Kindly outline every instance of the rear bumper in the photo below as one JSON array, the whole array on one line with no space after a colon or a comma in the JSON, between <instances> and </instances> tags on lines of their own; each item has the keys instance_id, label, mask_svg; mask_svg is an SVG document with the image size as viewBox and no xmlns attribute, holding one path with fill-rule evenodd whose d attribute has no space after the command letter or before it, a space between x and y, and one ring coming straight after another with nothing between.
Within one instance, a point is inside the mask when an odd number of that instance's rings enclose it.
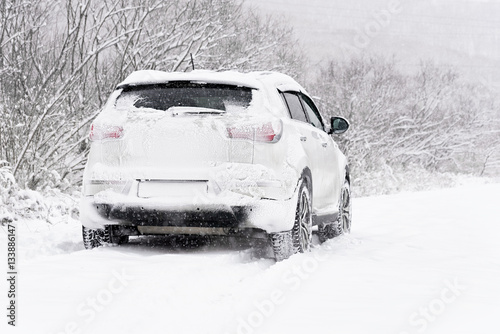
<instances>
[{"instance_id":1,"label":"rear bumper","mask_svg":"<svg viewBox=\"0 0 500 334\"><path fill-rule=\"evenodd\" d=\"M90 203L92 210L107 224L132 224L136 226L160 226L183 227L207 227L236 228L243 222L248 221L248 214L253 208L242 207L212 208L206 206L202 207L190 208L166 208L158 207L154 209L131 205L129 206L119 206L110 204L94 203Z\"/></svg>"},{"instance_id":2,"label":"rear bumper","mask_svg":"<svg viewBox=\"0 0 500 334\"><path fill-rule=\"evenodd\" d=\"M153 179L149 178L124 178L122 174L114 173L106 173L107 179L103 173L88 173L84 180L84 193L81 201L80 218L83 225L89 228L101 228L106 225L128 225L140 227L172 227L181 232L185 228L259 229L269 233L290 230L294 224L297 199L297 175L290 169L286 172L276 172L261 165L238 164L228 163L210 169L186 170L177 171L177 174L166 172ZM170 230L157 228L153 231ZM114 176L114 180L109 181L109 176ZM123 174L124 168L118 169Z\"/></svg>"},{"instance_id":3,"label":"rear bumper","mask_svg":"<svg viewBox=\"0 0 500 334\"><path fill-rule=\"evenodd\" d=\"M297 201L295 193L291 198L282 200L255 198L238 194L219 196L202 196L178 198L141 198L116 194L110 196L110 191L104 196L100 195L83 197L80 206L80 219L82 224L89 228L102 228L107 225L118 225L139 227L143 234L166 234L170 231L180 233L191 230L194 234L205 229L212 229L223 230L229 232L248 229L258 229L269 233L290 230L293 226L295 218L295 209ZM170 227L170 229L152 228L143 227ZM204 234L211 234L207 230Z\"/></svg>"}]
</instances>

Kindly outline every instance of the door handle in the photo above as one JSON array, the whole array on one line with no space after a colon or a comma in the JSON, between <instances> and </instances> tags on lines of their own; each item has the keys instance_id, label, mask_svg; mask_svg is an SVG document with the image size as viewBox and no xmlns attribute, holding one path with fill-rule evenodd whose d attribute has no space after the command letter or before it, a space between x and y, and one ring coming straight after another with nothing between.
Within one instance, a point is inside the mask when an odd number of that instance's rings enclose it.
<instances>
[{"instance_id":1,"label":"door handle","mask_svg":"<svg viewBox=\"0 0 500 334\"><path fill-rule=\"evenodd\" d=\"M304 142L307 141L307 137L303 136L305 137L300 137L300 141Z\"/></svg>"}]
</instances>

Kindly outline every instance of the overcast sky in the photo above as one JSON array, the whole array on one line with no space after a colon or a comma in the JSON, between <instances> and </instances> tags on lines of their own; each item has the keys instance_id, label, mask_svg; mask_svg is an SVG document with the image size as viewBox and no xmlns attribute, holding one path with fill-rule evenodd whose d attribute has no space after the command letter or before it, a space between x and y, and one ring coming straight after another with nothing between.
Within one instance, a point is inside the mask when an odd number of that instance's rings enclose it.
<instances>
[{"instance_id":1,"label":"overcast sky","mask_svg":"<svg viewBox=\"0 0 500 334\"><path fill-rule=\"evenodd\" d=\"M442 66L453 65L470 77L495 84L500 82L500 0L353 0L348 2L341 0L247 0L247 3L261 8L263 12L284 15L293 26L305 49L311 57L313 65L331 58L348 58L356 54L376 53L390 56L395 55L401 66L409 70L417 68L421 59L433 59Z\"/></svg>"}]
</instances>

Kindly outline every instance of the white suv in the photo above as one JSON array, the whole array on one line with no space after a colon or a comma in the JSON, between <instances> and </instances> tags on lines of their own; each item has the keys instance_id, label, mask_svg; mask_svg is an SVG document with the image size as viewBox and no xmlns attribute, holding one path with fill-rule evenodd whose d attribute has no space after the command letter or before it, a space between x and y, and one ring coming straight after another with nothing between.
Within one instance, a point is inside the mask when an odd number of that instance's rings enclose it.
<instances>
[{"instance_id":1,"label":"white suv","mask_svg":"<svg viewBox=\"0 0 500 334\"><path fill-rule=\"evenodd\" d=\"M85 247L92 248L108 243L124 243L129 236L152 235L218 235L268 238L277 260L285 259L294 253L307 251L311 248L313 225L318 225L319 239L324 240L349 231L351 221L349 175L346 159L330 135L344 133L349 125L345 119L333 116L326 126L313 101L303 88L289 76L270 72L251 73L196 71L185 73L170 73L158 71L139 71L133 73L117 86L103 110L92 124L90 133L91 147L83 180L83 194L80 213Z\"/></svg>"}]
</instances>

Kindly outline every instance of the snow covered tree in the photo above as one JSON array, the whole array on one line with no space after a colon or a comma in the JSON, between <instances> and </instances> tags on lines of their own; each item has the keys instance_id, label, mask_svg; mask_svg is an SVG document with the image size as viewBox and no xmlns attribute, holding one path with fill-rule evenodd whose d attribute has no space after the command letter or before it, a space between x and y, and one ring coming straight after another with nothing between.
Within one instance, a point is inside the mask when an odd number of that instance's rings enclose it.
<instances>
[{"instance_id":1,"label":"snow covered tree","mask_svg":"<svg viewBox=\"0 0 500 334\"><path fill-rule=\"evenodd\" d=\"M468 172L479 173L489 152L486 142L492 147L498 147L500 142L499 129L498 105L495 101L493 92L479 85L468 83L461 79L458 72L440 68L431 63L423 62L417 73L409 74L399 70L395 61L376 58L358 58L345 62L332 61L323 69L315 86L315 93L323 98L320 103L328 115L344 115L351 123L351 130L338 139L351 160L351 166L355 173L368 173L383 169L389 170L390 175L393 168L405 169L410 166L437 171Z\"/></svg>"},{"instance_id":2,"label":"snow covered tree","mask_svg":"<svg viewBox=\"0 0 500 334\"><path fill-rule=\"evenodd\" d=\"M21 184L33 189L48 186L68 187L79 182L79 172L84 168L88 126L97 113L116 84L131 72L138 69L156 69L170 71L186 71L191 69L191 53L198 68L213 69L267 70L276 69L295 70L299 63L293 52L286 49L293 40L292 31L274 19L260 20L255 13L243 8L239 0L114 0L110 1L84 0L79 1L37 0L12 0L0 2L0 160L6 160L12 167L12 172Z\"/></svg>"},{"instance_id":3,"label":"snow covered tree","mask_svg":"<svg viewBox=\"0 0 500 334\"><path fill-rule=\"evenodd\" d=\"M217 70L224 70L237 69L241 71L260 70L268 70L286 73L292 76L298 80L303 77L306 59L299 42L295 38L292 29L286 25L284 21L278 17L263 16L251 7L244 9L240 7L232 15L242 16L240 20L231 21L226 31L227 36L211 47L199 57L202 67Z\"/></svg>"}]
</instances>

